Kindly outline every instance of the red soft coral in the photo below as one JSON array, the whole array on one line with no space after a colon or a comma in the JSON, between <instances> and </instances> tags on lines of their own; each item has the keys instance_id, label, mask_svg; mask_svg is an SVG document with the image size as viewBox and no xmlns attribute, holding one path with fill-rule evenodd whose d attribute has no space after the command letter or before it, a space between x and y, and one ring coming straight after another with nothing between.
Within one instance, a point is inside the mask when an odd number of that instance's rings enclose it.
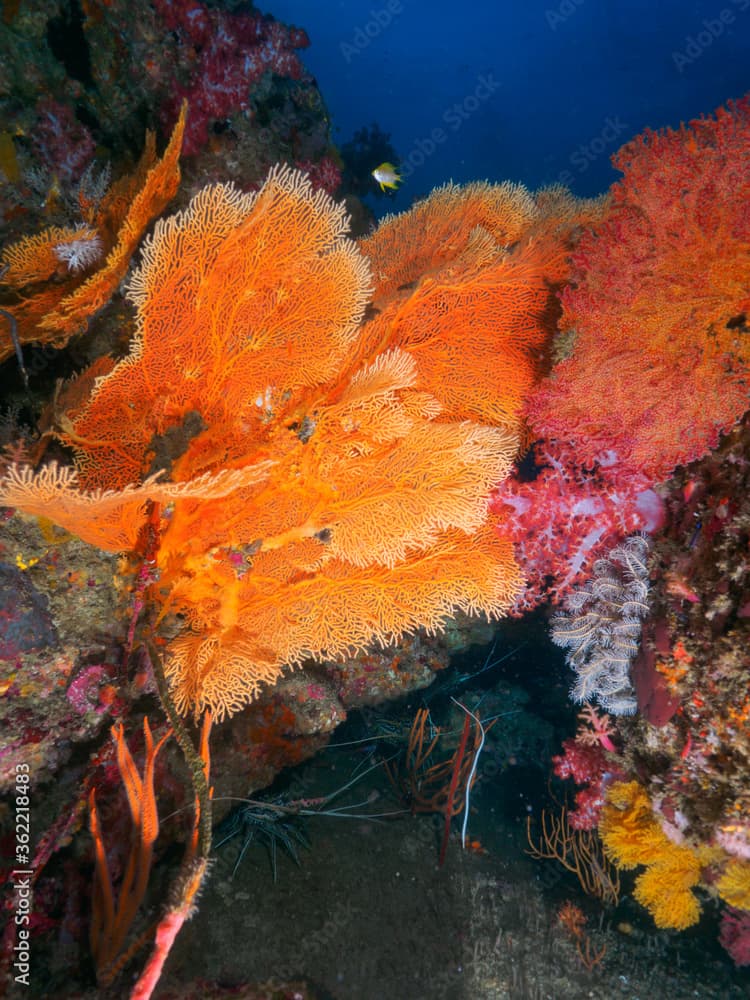
<instances>
[{"instance_id":1,"label":"red soft coral","mask_svg":"<svg viewBox=\"0 0 750 1000\"><path fill-rule=\"evenodd\" d=\"M554 771L561 779L570 778L577 784L583 786L578 789L575 796L575 808L569 811L568 820L570 827L574 829L593 829L598 825L601 811L605 801L606 785L611 776L608 760L600 745L586 745L574 739L568 739L563 742L564 754L552 757Z\"/></svg>"},{"instance_id":2,"label":"red soft coral","mask_svg":"<svg viewBox=\"0 0 750 1000\"><path fill-rule=\"evenodd\" d=\"M578 275L563 294L563 328L576 331L573 355L559 364L530 400L528 411L532 427L542 436L571 442L580 465L598 464L643 472L655 483L666 480L676 465L695 459L716 444L719 433L730 428L747 408L750 379L750 349L745 328L750 286L750 101L746 98L677 130L647 131L623 146L613 160L625 176L612 190L612 213L598 230L584 235L573 258Z\"/></svg>"}]
</instances>

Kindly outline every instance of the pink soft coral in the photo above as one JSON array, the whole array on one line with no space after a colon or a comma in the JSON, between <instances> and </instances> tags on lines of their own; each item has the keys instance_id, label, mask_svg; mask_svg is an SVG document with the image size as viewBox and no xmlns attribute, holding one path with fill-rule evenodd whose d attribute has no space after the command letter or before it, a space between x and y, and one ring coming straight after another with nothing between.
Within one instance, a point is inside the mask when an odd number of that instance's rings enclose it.
<instances>
[{"instance_id":1,"label":"pink soft coral","mask_svg":"<svg viewBox=\"0 0 750 1000\"><path fill-rule=\"evenodd\" d=\"M580 787L575 794L575 808L569 811L568 820L570 827L576 829L593 829L598 825L601 811L605 801L606 785L609 778L608 773L610 769L605 753L600 745L585 745L574 739L568 739L563 742L564 754L552 757L554 771L561 779L570 778Z\"/></svg>"},{"instance_id":2,"label":"pink soft coral","mask_svg":"<svg viewBox=\"0 0 750 1000\"><path fill-rule=\"evenodd\" d=\"M310 44L303 29L292 28L254 11L232 12L204 5L197 0L155 0L155 6L167 28L176 34L184 51L184 62L192 68L188 85L175 85L170 99L162 114L170 125L175 118L184 98L188 101L189 110L182 151L188 156L199 152L207 142L211 123L248 108L251 90L267 72L294 79L302 78L304 69L295 51Z\"/></svg>"},{"instance_id":3,"label":"pink soft coral","mask_svg":"<svg viewBox=\"0 0 750 1000\"><path fill-rule=\"evenodd\" d=\"M526 584L513 609L516 614L521 614L548 600L560 604L573 588L588 579L594 563L628 535L639 531L654 532L663 522L663 505L645 476L622 467L586 469L580 467L573 449L559 441L537 445L536 459L539 470L534 481L524 482L512 476L496 489L490 507L498 516L498 531L513 541L517 560L524 570Z\"/></svg>"}]
</instances>

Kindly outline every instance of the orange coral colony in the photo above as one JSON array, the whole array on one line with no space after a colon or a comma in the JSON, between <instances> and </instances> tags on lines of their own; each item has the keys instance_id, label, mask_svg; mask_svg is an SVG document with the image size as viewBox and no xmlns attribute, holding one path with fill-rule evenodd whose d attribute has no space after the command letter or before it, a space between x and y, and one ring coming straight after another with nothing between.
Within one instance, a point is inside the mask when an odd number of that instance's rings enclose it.
<instances>
[{"instance_id":1,"label":"orange coral colony","mask_svg":"<svg viewBox=\"0 0 750 1000\"><path fill-rule=\"evenodd\" d=\"M0 502L45 515L104 549L132 549L145 519L146 499L159 505L158 581L150 591L160 617L178 615L184 630L169 646L166 665L176 703L182 712L210 709L220 718L239 709L288 665L363 648L371 639L386 643L419 626L437 630L456 609L498 617L509 608L522 582L511 548L487 523L487 494L508 473L520 442L519 410L546 333L551 271L559 267L562 239L536 240L508 249L540 216L531 195L511 186L439 192L439 212L464 214L467 222L454 250L423 248L410 265L402 258L389 286L383 276L389 236L356 245L348 236L345 210L298 173L280 166L254 195L220 184L203 189L183 212L158 223L128 288L138 316L132 353L117 363L101 364L69 389L59 436L76 451L77 472L51 467L36 475L16 468L0 484ZM419 226L424 207L388 223L388 233ZM372 280L369 260L376 272L379 295L364 324Z\"/></svg>"},{"instance_id":2,"label":"orange coral colony","mask_svg":"<svg viewBox=\"0 0 750 1000\"><path fill-rule=\"evenodd\" d=\"M91 205L79 194L80 210L86 224L70 228L53 227L6 247L0 255L0 301L17 322L20 343L41 342L61 347L75 334L82 331L91 317L108 302L127 270L131 258L148 224L163 211L178 189L180 178L179 161L186 111L184 106L163 156L157 160L153 133L147 133L144 152L133 175L122 179L111 186L98 205ZM14 352L10 337L0 342L0 363Z\"/></svg>"},{"instance_id":3,"label":"orange coral colony","mask_svg":"<svg viewBox=\"0 0 750 1000\"><path fill-rule=\"evenodd\" d=\"M373 299L375 314L365 325L359 350L368 353L394 343L408 350L417 362L421 384L431 392L454 419L473 419L516 427L522 405L538 374L537 358L554 328L550 308L555 300L550 291L567 276L567 236L577 223L600 215L603 201L578 202L562 189L550 187L533 196L521 184L476 182L462 187L452 184L442 186L408 212L385 218L373 235L359 242L370 263L375 283Z\"/></svg>"}]
</instances>

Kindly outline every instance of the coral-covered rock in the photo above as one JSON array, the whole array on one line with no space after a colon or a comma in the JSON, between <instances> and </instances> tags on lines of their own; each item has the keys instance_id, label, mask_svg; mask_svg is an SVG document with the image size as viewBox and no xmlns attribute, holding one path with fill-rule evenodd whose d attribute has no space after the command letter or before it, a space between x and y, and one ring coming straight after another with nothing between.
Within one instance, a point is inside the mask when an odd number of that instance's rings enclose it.
<instances>
[{"instance_id":1,"label":"coral-covered rock","mask_svg":"<svg viewBox=\"0 0 750 1000\"><path fill-rule=\"evenodd\" d=\"M114 584L116 559L52 529L47 536L35 525L16 516L5 522L0 540L0 617L3 623L0 668L0 786L5 791L12 785L18 763L27 766L33 789L52 776L69 760L76 744L85 744L98 734L118 703L118 639L122 637L122 625L117 616L117 597Z\"/></svg>"},{"instance_id":2,"label":"coral-covered rock","mask_svg":"<svg viewBox=\"0 0 750 1000\"><path fill-rule=\"evenodd\" d=\"M304 162L318 184L333 192L338 175L326 109L316 82L305 70L298 53L309 44L306 33L253 10L226 10L220 5L195 2L150 3L145 0L114 0L71 8L64 16L52 0L34 0L8 8L9 34L0 71L0 109L7 139L3 168L11 173L0 190L0 220L10 232L24 235L44 225L76 225L80 220L70 216L80 187L105 168L109 159L115 178L132 167L133 153L143 147L144 124L168 134L175 122L184 96L191 102L184 149L189 156L186 192L191 194L211 176L223 180L232 179L247 189L257 185L276 162Z\"/></svg>"},{"instance_id":3,"label":"coral-covered rock","mask_svg":"<svg viewBox=\"0 0 750 1000\"><path fill-rule=\"evenodd\" d=\"M243 112L248 109L252 92L266 73L297 80L303 76L304 70L295 50L310 44L304 31L286 26L257 12L231 12L214 7L208 7L194 0L174 3L158 0L154 5L166 28L176 36L182 57L177 70L187 78L173 87L163 111L167 122L172 122L183 99L188 101L190 114L183 150L186 155L196 154L207 144L210 126L215 122L223 122L236 112Z\"/></svg>"},{"instance_id":4,"label":"coral-covered rock","mask_svg":"<svg viewBox=\"0 0 750 1000\"><path fill-rule=\"evenodd\" d=\"M47 600L38 592L29 579L19 568L0 562L0 660L13 660L22 653L38 650L47 646L56 646L58 641L52 618L49 613Z\"/></svg>"},{"instance_id":5,"label":"coral-covered rock","mask_svg":"<svg viewBox=\"0 0 750 1000\"><path fill-rule=\"evenodd\" d=\"M373 647L360 656L347 658L326 665L326 670L343 705L348 709L375 705L425 687L432 683L436 673L448 665L448 654L443 643L438 639L417 633L410 636L405 636L398 645L381 649Z\"/></svg>"},{"instance_id":6,"label":"coral-covered rock","mask_svg":"<svg viewBox=\"0 0 750 1000\"><path fill-rule=\"evenodd\" d=\"M665 495L667 522L655 540L652 559L651 617L645 639L643 671L636 670L636 682L643 711L628 739L628 751L639 774L646 774L672 812L680 815L683 833L697 843L717 843L741 855L741 844L750 840L750 736L750 621L742 612L750 597L750 564L747 559L750 528L750 420L747 416L725 439L717 450L678 473Z\"/></svg>"}]
</instances>

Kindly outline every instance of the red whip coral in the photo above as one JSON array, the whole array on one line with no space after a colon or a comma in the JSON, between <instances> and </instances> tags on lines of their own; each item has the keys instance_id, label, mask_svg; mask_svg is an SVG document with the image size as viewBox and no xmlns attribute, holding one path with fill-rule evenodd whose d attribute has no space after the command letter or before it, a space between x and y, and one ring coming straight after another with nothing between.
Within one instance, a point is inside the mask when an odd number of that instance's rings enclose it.
<instances>
[{"instance_id":1,"label":"red whip coral","mask_svg":"<svg viewBox=\"0 0 750 1000\"><path fill-rule=\"evenodd\" d=\"M613 160L625 176L613 187L611 215L595 231L584 235L573 258L577 274L563 294L563 329L576 331L572 356L560 363L531 399L528 410L533 428L543 436L573 443L579 465L617 467L648 475L654 483L665 480L676 465L696 458L716 444L719 433L733 426L748 406L750 346L747 330L750 278L750 100L744 99L677 130L647 131L622 147Z\"/></svg>"}]
</instances>

